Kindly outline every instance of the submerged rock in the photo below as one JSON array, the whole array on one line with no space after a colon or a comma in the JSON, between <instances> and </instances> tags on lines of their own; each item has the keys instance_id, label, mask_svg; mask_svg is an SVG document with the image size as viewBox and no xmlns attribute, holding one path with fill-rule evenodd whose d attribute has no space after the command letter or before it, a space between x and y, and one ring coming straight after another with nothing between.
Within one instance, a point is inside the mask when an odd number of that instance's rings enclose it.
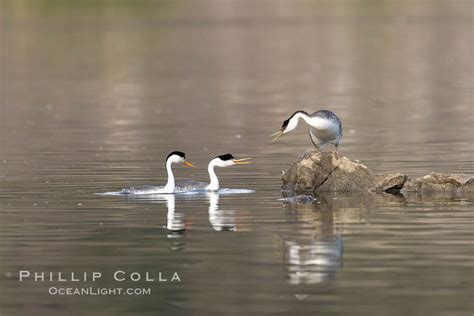
<instances>
[{"instance_id":1,"label":"submerged rock","mask_svg":"<svg viewBox=\"0 0 474 316\"><path fill-rule=\"evenodd\" d=\"M299 195L295 196L285 197L278 200L285 202L290 203L296 204L294 203L305 204L312 203L317 200L312 196L310 195Z\"/></svg>"},{"instance_id":2,"label":"submerged rock","mask_svg":"<svg viewBox=\"0 0 474 316\"><path fill-rule=\"evenodd\" d=\"M465 193L474 193L474 180L472 175L450 175L435 173L422 177L410 180L406 175L398 173L378 174L372 171L359 161L348 158L337 152L323 152L316 150L309 150L297 159L284 174L282 179L283 183L282 190L299 193L340 192L371 192L396 194L400 192L434 192L461 191Z\"/></svg>"}]
</instances>

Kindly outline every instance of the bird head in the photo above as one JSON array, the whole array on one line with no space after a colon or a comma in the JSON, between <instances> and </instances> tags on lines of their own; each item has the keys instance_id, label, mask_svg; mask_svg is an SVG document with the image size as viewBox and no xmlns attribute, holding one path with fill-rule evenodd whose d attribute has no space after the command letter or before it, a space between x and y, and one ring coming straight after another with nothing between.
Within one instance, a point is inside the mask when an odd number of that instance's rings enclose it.
<instances>
[{"instance_id":1,"label":"bird head","mask_svg":"<svg viewBox=\"0 0 474 316\"><path fill-rule=\"evenodd\" d=\"M169 154L166 160L167 162L169 161L172 163L181 163L189 167L195 167L194 165L187 161L186 160L185 153L180 151L173 151L173 152Z\"/></svg>"},{"instance_id":2,"label":"bird head","mask_svg":"<svg viewBox=\"0 0 474 316\"><path fill-rule=\"evenodd\" d=\"M236 165L250 164L252 162L248 161L252 158L243 158L237 159L231 154L225 154L223 155L217 156L217 157L213 159L214 163L215 166L222 167L227 167L231 166Z\"/></svg>"},{"instance_id":3,"label":"bird head","mask_svg":"<svg viewBox=\"0 0 474 316\"><path fill-rule=\"evenodd\" d=\"M280 131L277 132L271 135L271 137L276 137L271 141L274 142L283 135L292 131L297 128L299 118L301 114L307 114L306 112L302 111L298 111L294 113L289 117L289 118L284 121L283 122Z\"/></svg>"}]
</instances>

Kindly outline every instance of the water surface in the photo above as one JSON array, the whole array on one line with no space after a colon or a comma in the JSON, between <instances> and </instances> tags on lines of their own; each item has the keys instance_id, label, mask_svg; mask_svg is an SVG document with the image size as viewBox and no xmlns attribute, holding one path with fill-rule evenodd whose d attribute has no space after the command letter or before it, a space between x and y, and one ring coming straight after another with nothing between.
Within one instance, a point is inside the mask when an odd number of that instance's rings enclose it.
<instances>
[{"instance_id":1,"label":"water surface","mask_svg":"<svg viewBox=\"0 0 474 316\"><path fill-rule=\"evenodd\" d=\"M324 195L309 203L289 203L280 200L280 172L311 145L303 127L272 145L270 136L293 111L301 109L311 112L323 108L335 111L343 121L344 137L339 151L379 172L399 171L415 177L432 171L473 174L472 47L472 3L465 1L86 1L5 1L0 4L1 51L0 166L0 314L5 315L190 315L230 314L325 315L472 315L474 249L473 244L474 212L470 198ZM213 156L226 153L253 158L254 164L217 170L223 188L256 190L250 194L205 194L141 199L93 194L146 184L163 185L166 181L165 158L172 150L182 150L199 169L174 168L177 180L208 180L206 165ZM105 276L95 287L151 287L152 296L50 296L47 289L60 283L18 282L18 270L41 271L101 271ZM115 282L106 276L117 270L168 275L177 270L183 282L176 283Z\"/></svg>"}]
</instances>

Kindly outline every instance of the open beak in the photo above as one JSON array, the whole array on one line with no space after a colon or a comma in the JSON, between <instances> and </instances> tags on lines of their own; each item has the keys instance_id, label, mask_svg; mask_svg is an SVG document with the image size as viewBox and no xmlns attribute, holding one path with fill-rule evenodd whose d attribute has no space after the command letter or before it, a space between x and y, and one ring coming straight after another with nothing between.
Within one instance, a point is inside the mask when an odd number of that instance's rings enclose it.
<instances>
[{"instance_id":1,"label":"open beak","mask_svg":"<svg viewBox=\"0 0 474 316\"><path fill-rule=\"evenodd\" d=\"M233 162L238 165L249 164L253 163L250 161L246 161L252 159L250 158L242 158L240 159L234 159Z\"/></svg>"},{"instance_id":2,"label":"open beak","mask_svg":"<svg viewBox=\"0 0 474 316\"><path fill-rule=\"evenodd\" d=\"M273 137L276 136L272 141L273 142L274 142L283 135L283 131L279 131L269 136Z\"/></svg>"},{"instance_id":3,"label":"open beak","mask_svg":"<svg viewBox=\"0 0 474 316\"><path fill-rule=\"evenodd\" d=\"M185 161L184 160L183 164L189 167L191 167L195 168L195 166L189 162Z\"/></svg>"}]
</instances>

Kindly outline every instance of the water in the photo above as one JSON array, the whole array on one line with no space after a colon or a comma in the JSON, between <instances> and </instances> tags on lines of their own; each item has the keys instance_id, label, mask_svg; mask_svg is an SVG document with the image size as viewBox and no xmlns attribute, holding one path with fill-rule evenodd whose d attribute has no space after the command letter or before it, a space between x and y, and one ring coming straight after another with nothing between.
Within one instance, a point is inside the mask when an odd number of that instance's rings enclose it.
<instances>
[{"instance_id":1,"label":"water","mask_svg":"<svg viewBox=\"0 0 474 316\"><path fill-rule=\"evenodd\" d=\"M75 1L2 1L0 5L1 48L0 177L0 314L5 315L190 315L230 314L329 315L473 315L473 198L325 195L293 204L280 199L280 173L311 144L303 127L272 145L270 136L293 111L325 108L335 111L343 121L344 137L339 149L345 155L359 159L377 172L400 171L415 177L432 171L474 174L473 158L472 63L472 4L468 1L231 1ZM166 181L165 158L172 150L182 150L199 169L174 168L177 180L208 181L206 166L210 158L226 153L253 158L253 164L217 170L223 188L255 190L246 194L201 194L151 197L144 199L93 194L146 184L163 185ZM64 296L47 294L50 286L78 286L72 282L18 282L19 270L63 272L101 272L103 277L95 283L79 281L79 286L152 288L152 295L130 296ZM112 274L117 271L142 273L142 281L113 281ZM144 282L145 273L170 279L176 271L182 282Z\"/></svg>"}]
</instances>

